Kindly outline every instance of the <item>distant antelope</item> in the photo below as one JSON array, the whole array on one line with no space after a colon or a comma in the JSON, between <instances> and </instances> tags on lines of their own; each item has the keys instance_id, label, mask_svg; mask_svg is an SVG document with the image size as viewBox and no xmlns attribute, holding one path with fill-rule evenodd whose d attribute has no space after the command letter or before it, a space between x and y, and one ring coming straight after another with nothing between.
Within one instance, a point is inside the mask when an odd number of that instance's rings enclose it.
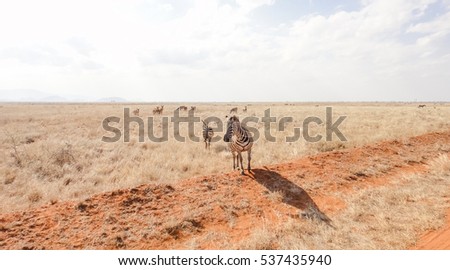
<instances>
[{"instance_id":1,"label":"distant antelope","mask_svg":"<svg viewBox=\"0 0 450 270\"><path fill-rule=\"evenodd\" d=\"M226 133L224 136L224 141L227 142L231 152L233 156L233 169L240 168L242 175L244 172L242 161L242 152L247 151L248 155L248 171L252 170L251 169L251 151L253 143L253 139L251 135L247 129L242 126L237 116L231 116L228 120Z\"/></svg>"},{"instance_id":2,"label":"distant antelope","mask_svg":"<svg viewBox=\"0 0 450 270\"><path fill-rule=\"evenodd\" d=\"M188 110L194 112L196 110L196 106L191 106L190 110Z\"/></svg>"},{"instance_id":3,"label":"distant antelope","mask_svg":"<svg viewBox=\"0 0 450 270\"><path fill-rule=\"evenodd\" d=\"M419 107L417 108L423 108L427 105L422 104L417 106Z\"/></svg>"},{"instance_id":4,"label":"distant antelope","mask_svg":"<svg viewBox=\"0 0 450 270\"><path fill-rule=\"evenodd\" d=\"M247 112L247 106L245 106L243 110L243 112Z\"/></svg>"},{"instance_id":5,"label":"distant antelope","mask_svg":"<svg viewBox=\"0 0 450 270\"><path fill-rule=\"evenodd\" d=\"M140 112L139 108L135 110L134 109L133 113L135 116L139 116L139 110Z\"/></svg>"},{"instance_id":6,"label":"distant antelope","mask_svg":"<svg viewBox=\"0 0 450 270\"><path fill-rule=\"evenodd\" d=\"M210 127L208 125L205 121L202 120L203 124L203 136L205 144L205 149L210 149L210 146L212 138L214 135L213 129Z\"/></svg>"},{"instance_id":7,"label":"distant antelope","mask_svg":"<svg viewBox=\"0 0 450 270\"><path fill-rule=\"evenodd\" d=\"M230 114L235 113L237 113L238 109L236 106L234 109L233 107L230 111Z\"/></svg>"},{"instance_id":8,"label":"distant antelope","mask_svg":"<svg viewBox=\"0 0 450 270\"><path fill-rule=\"evenodd\" d=\"M187 106L182 106L178 107L178 110L183 111L187 111L188 107L187 109Z\"/></svg>"},{"instance_id":9,"label":"distant antelope","mask_svg":"<svg viewBox=\"0 0 450 270\"><path fill-rule=\"evenodd\" d=\"M158 105L153 111L153 114L162 114L163 112L164 106L165 105L161 106L161 109Z\"/></svg>"}]
</instances>

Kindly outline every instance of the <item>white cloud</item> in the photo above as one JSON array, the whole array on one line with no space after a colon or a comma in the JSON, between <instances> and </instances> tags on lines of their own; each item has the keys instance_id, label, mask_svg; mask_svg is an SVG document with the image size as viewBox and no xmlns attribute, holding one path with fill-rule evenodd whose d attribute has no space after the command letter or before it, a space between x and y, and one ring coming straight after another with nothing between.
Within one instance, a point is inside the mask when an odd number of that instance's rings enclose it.
<instances>
[{"instance_id":1,"label":"white cloud","mask_svg":"<svg viewBox=\"0 0 450 270\"><path fill-rule=\"evenodd\" d=\"M81 64L82 68L89 70L96 70L104 68L105 67L101 64L94 61L88 60L86 61L85 61Z\"/></svg>"},{"instance_id":2,"label":"white cloud","mask_svg":"<svg viewBox=\"0 0 450 270\"><path fill-rule=\"evenodd\" d=\"M190 51L168 50L163 50L155 52L149 56L145 57L145 56L140 57L141 63L145 66L149 65L170 64L191 67L196 65L203 60L205 60L208 56L206 52L198 51Z\"/></svg>"},{"instance_id":3,"label":"white cloud","mask_svg":"<svg viewBox=\"0 0 450 270\"><path fill-rule=\"evenodd\" d=\"M173 4L167 3L163 3L159 5L158 6L160 11L167 12L169 12L173 10L174 9L172 5Z\"/></svg>"},{"instance_id":4,"label":"white cloud","mask_svg":"<svg viewBox=\"0 0 450 270\"><path fill-rule=\"evenodd\" d=\"M91 53L95 51L95 50L94 46L84 39L82 38L77 37L73 37L67 40L67 44L69 45L79 53L85 56L89 57Z\"/></svg>"},{"instance_id":5,"label":"white cloud","mask_svg":"<svg viewBox=\"0 0 450 270\"><path fill-rule=\"evenodd\" d=\"M423 98L430 94L430 99L450 99L445 87L450 81L442 74L450 65L448 42L450 19L449 10L435 16L426 13L435 0L376 0L364 1L359 10L347 11L340 9L328 16L315 13L266 29L255 29L251 14L256 8L276 6L275 0L237 0L235 5L225 4L221 1L195 1L181 10L176 1L148 0L57 1L53 0L31 1L18 0L0 3L0 70L5 76L0 77L0 89L27 88L66 93L77 91L94 92L99 96L120 96L142 100L237 100L241 99L266 100L374 100ZM414 41L404 41L405 35L412 35ZM429 92L426 84L433 85L434 92ZM449 5L448 0L441 5Z\"/></svg>"},{"instance_id":6,"label":"white cloud","mask_svg":"<svg viewBox=\"0 0 450 270\"><path fill-rule=\"evenodd\" d=\"M266 5L271 5L276 1L274 0L236 0L236 2L240 8L241 12L246 13L248 13L261 6Z\"/></svg>"},{"instance_id":7,"label":"white cloud","mask_svg":"<svg viewBox=\"0 0 450 270\"><path fill-rule=\"evenodd\" d=\"M0 59L13 59L25 64L34 65L40 65L59 66L63 67L68 65L71 61L70 57L61 56L58 51L50 47L43 47L37 46L32 48L20 47L11 47L5 48L0 50Z\"/></svg>"}]
</instances>

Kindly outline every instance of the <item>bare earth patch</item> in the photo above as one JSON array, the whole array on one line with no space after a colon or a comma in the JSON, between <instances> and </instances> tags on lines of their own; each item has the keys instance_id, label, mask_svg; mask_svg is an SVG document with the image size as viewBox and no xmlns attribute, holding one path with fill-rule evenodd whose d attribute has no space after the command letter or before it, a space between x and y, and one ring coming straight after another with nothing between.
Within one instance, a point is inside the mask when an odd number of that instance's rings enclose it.
<instances>
[{"instance_id":1,"label":"bare earth patch","mask_svg":"<svg viewBox=\"0 0 450 270\"><path fill-rule=\"evenodd\" d=\"M412 249L433 250L450 250L450 210L448 210L447 215L446 224L441 228L437 230L428 232L422 236L416 245L412 247Z\"/></svg>"},{"instance_id":2,"label":"bare earth patch","mask_svg":"<svg viewBox=\"0 0 450 270\"><path fill-rule=\"evenodd\" d=\"M402 193L385 196L383 188L394 190L405 190L412 185L405 175L428 175L430 171L428 163L440 155L445 157L450 151L450 132L431 133L407 139L382 142L358 148L329 152L307 157L291 162L254 169L252 173L242 176L237 172L190 178L173 184L150 184L95 195L81 202L63 201L20 212L0 214L0 248L5 249L226 249L329 248L398 249L414 245L419 235L434 227L433 218L438 216L444 221L445 207L449 208L448 190L441 188L443 193L436 198L441 200L438 208L430 211L437 202L412 192L411 197ZM449 174L444 171L429 179L436 179L435 183L422 182L423 186L437 186L441 184L448 189ZM429 218L425 218L411 227L396 227L411 220L417 220L420 211L433 213ZM391 241L384 231L383 223L398 238ZM408 206L413 206L416 212L412 214L391 211L403 211ZM450 240L448 231L439 236L445 244ZM418 248L428 248L427 241L419 243ZM291 244L292 239L301 243ZM397 216L402 220L395 221Z\"/></svg>"}]
</instances>

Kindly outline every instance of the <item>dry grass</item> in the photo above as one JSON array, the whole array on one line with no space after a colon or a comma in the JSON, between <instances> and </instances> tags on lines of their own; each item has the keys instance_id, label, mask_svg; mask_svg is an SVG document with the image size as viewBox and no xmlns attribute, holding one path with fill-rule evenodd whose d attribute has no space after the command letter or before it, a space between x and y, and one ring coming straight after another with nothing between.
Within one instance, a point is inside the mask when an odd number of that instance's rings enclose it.
<instances>
[{"instance_id":1,"label":"dry grass","mask_svg":"<svg viewBox=\"0 0 450 270\"><path fill-rule=\"evenodd\" d=\"M275 229L256 229L250 238L238 244L235 248L246 249L270 249L274 248L283 249L404 249L413 246L418 236L415 232L435 229L443 225L446 209L450 208L450 203L447 199L450 195L450 158L446 155L441 155L430 163L426 173L408 175L396 180L390 185L367 189L351 194L340 194L339 197L348 205L345 209L331 217L332 221L331 226L316 219L289 219L287 223L280 225Z\"/></svg>"},{"instance_id":2,"label":"dry grass","mask_svg":"<svg viewBox=\"0 0 450 270\"><path fill-rule=\"evenodd\" d=\"M281 191L267 191L267 193L265 195L268 199L274 202L282 202L282 201L285 196L283 193L283 191L279 190Z\"/></svg>"},{"instance_id":3,"label":"dry grass","mask_svg":"<svg viewBox=\"0 0 450 270\"><path fill-rule=\"evenodd\" d=\"M101 141L102 136L109 135L101 126L102 120L109 116L117 116L123 118L123 108L128 107L132 110L140 107L140 116L144 118L153 116L152 110L156 105L146 104L133 105L113 104L98 104L94 105L80 104L3 104L0 108L0 150L2 158L0 162L0 196L1 212L9 212L61 200L80 200L96 193L127 187L131 187L144 183L172 183L180 179L195 176L226 172L231 171L232 159L223 141L213 143L210 151L205 151L203 142L177 142L170 137L168 142L156 143L148 141L138 142L138 126L133 124L130 142L105 143ZM250 104L246 113L242 114L243 105L238 105L240 117L249 116L262 117L265 109L270 108L272 116L280 117L289 116L294 117L294 122L286 125L285 132L275 132L276 125L272 123L271 132L277 139L276 143L269 142L261 137L254 145L252 167L257 167L320 152L353 147L377 141L417 135L432 131L445 130L449 128L450 105L442 104L429 104L424 108L418 109L415 104L332 104L335 119L342 114L348 117L339 128L347 138L348 142L329 142L307 143L302 139L292 143L286 143L283 138L293 135L292 126L301 126L301 122L308 116L317 116L325 120L325 107L331 105L302 104L294 105L274 104ZM197 107L196 115L203 119L209 116L216 116L223 119L236 104L186 104ZM311 124L310 135L325 134L325 125ZM166 104L163 115L170 117L179 104ZM161 132L161 116L156 116L155 125L157 132ZM201 121L195 125L195 134L201 138ZM264 129L262 123L253 124L263 135ZM183 124L180 134L187 135L187 126ZM173 134L173 125L169 123L169 134ZM278 195L274 194L275 201Z\"/></svg>"}]
</instances>

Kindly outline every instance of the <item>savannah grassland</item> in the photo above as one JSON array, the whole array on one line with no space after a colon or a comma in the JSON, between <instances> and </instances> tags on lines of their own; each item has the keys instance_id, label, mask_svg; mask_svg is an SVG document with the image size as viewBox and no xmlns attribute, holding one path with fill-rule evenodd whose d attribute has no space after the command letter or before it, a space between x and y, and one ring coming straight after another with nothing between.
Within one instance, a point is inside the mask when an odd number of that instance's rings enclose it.
<instances>
[{"instance_id":1,"label":"savannah grassland","mask_svg":"<svg viewBox=\"0 0 450 270\"><path fill-rule=\"evenodd\" d=\"M276 142L269 142L263 137L264 127L262 123L251 123L262 134L253 147L252 168L293 160L303 156L357 147L381 141L406 138L435 131L448 131L450 127L450 105L442 103L427 103L425 108L418 108L418 104L384 103L353 104L349 103L329 104L314 104L257 103L253 104L166 104L162 115L152 115L152 111L158 104L0 104L0 154L0 213L6 213L36 207L44 204L70 200L79 201L98 193L150 183L172 184L189 177L224 173L232 171L232 159L224 141L213 142L209 151L204 149L203 141L195 142L188 140L187 124L181 124L181 135L186 136L186 142L178 142L173 137L173 125L170 121L174 110L180 105L197 106L195 115L203 119L210 116L219 117L225 123L225 117L233 107L239 107L237 114L241 119L246 116L262 117L265 110L270 108L272 116L279 118L287 116L293 117L294 122L287 125L285 131L278 131L278 122L270 127L271 134L277 138ZM357 192L350 196L342 195L349 207L333 221L339 225L366 212L376 212L372 207L385 208L393 207L390 202L407 197L422 198L439 193L433 202L434 208L403 209L400 205L391 211L401 213L410 212L410 217L415 223L399 218L395 226L410 226L403 231L429 229L443 224L445 208L450 202L445 201L450 181L450 162L447 156L441 155L429 163L429 175L412 175L398 180L402 190L383 187ZM330 230L313 222L307 223L286 223L269 232L260 228L252 233L251 237L233 248L268 248L273 241L279 243L279 248L404 248L401 242L405 239L392 236L390 244L382 241L377 245L365 239L370 232L365 225L357 229L364 234L354 236L353 240L337 241L341 235L353 234L350 230ZM119 141L114 143L102 142L102 137L113 135L102 128L102 120L110 116L123 118L124 108L140 109L140 116L146 124L147 118L153 116L157 135L161 130L161 117L169 117L169 140L165 142L150 142L146 135L144 143L138 141L138 125L132 124L130 142ZM330 143L325 141L325 124L310 124L310 136L321 134L324 138L315 143L306 142L303 138L291 143L284 142L284 138L293 135L293 127L301 127L304 119L309 116L319 117L325 122L326 107L333 107L333 122L340 116L347 116L339 128L348 141L339 141L335 135ZM379 230L380 235L387 235L393 231L391 222ZM195 134L201 138L201 122L195 124ZM423 181L433 179L439 182L424 188ZM282 195L275 193L271 195L275 200ZM369 218L384 220L384 215ZM123 131L123 122L115 125ZM248 105L248 112L243 112L244 105ZM246 167L246 154L244 154L244 167ZM222 137L224 132L217 132L218 136Z\"/></svg>"}]
</instances>

